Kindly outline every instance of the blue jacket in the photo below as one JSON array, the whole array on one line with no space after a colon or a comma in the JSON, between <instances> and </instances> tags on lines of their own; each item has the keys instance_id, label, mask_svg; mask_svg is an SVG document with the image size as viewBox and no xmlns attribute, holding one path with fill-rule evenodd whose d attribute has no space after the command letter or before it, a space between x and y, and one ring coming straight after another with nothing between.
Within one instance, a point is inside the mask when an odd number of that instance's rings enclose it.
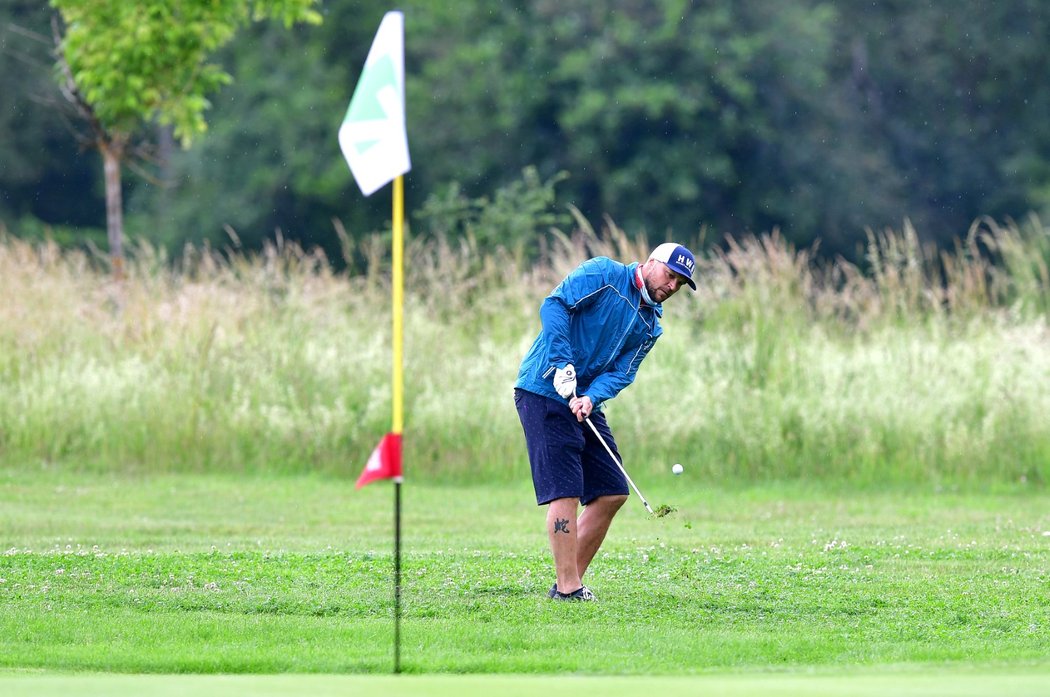
<instances>
[{"instance_id":1,"label":"blue jacket","mask_svg":"<svg viewBox=\"0 0 1050 697\"><path fill-rule=\"evenodd\" d=\"M516 388L563 401L554 388L552 380L556 369L573 363L577 374L577 394L589 396L596 409L632 383L640 364L663 332L659 322L663 306L645 304L635 280L638 263L626 265L604 257L596 257L585 262L570 273L544 301L540 310L542 330L521 363Z\"/></svg>"}]
</instances>

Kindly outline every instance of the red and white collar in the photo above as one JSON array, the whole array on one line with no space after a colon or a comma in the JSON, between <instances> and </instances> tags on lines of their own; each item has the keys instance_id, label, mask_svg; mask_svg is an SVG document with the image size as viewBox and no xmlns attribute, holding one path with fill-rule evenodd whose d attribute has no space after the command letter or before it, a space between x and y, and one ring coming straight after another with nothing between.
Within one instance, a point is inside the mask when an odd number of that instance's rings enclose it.
<instances>
[{"instance_id":1,"label":"red and white collar","mask_svg":"<svg viewBox=\"0 0 1050 697\"><path fill-rule=\"evenodd\" d=\"M641 264L637 267L636 267L634 280L636 288L640 291L642 304L649 305L653 305L644 286L644 280L641 273Z\"/></svg>"}]
</instances>

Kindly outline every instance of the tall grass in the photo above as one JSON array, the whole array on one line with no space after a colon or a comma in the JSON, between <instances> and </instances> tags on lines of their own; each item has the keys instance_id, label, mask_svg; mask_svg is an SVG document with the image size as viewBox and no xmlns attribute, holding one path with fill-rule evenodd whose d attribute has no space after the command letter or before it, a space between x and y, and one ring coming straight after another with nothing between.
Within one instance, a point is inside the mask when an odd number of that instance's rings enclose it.
<instances>
[{"instance_id":1,"label":"tall grass","mask_svg":"<svg viewBox=\"0 0 1050 697\"><path fill-rule=\"evenodd\" d=\"M1040 486L1050 474L1050 349L1045 317L1050 303L1050 231L1034 218L1021 223L982 221L949 253L926 249L911 226L870 234L865 264L820 261L774 234L739 239L699 258L699 292L683 292L665 305L665 335L643 366L636 383L608 405L609 417L628 466L640 474L663 471L676 461L717 481L812 477L861 483L892 481L951 485L1022 481ZM4 465L98 469L357 473L390 420L390 299L388 250L378 238L346 245L346 258L366 261L338 274L323 256L277 239L259 254L188 248L175 260L142 243L133 247L126 281L115 283L95 256L0 234L0 452ZM586 257L601 254L626 261L645 258L650 242L631 239L609 221L599 234L580 218L573 234L551 231L538 264L510 251L483 252L472 238L412 241L406 252L406 465L411 477L513 479L528 476L522 439L510 396L519 361L539 329L538 304L567 271Z\"/></svg>"}]
</instances>

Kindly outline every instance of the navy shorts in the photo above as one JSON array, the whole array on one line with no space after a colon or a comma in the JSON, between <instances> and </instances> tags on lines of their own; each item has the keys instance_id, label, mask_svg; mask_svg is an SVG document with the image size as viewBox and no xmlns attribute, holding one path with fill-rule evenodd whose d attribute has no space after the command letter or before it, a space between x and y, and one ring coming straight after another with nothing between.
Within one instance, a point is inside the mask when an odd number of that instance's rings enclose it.
<instances>
[{"instance_id":1,"label":"navy shorts","mask_svg":"<svg viewBox=\"0 0 1050 697\"><path fill-rule=\"evenodd\" d=\"M598 497L610 495L630 495L626 478L587 424L579 422L566 403L519 389L514 390L515 403L524 432L531 468L537 504L543 505L560 498L577 498L585 506ZM618 459L622 461L616 445L603 414L594 410L589 418Z\"/></svg>"}]
</instances>

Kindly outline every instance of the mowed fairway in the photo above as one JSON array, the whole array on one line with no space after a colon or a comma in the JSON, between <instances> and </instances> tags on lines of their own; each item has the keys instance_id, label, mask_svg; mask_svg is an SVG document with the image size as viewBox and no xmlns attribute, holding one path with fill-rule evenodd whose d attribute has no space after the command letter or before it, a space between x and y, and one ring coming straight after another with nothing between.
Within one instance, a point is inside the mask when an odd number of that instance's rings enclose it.
<instances>
[{"instance_id":1,"label":"mowed fairway","mask_svg":"<svg viewBox=\"0 0 1050 697\"><path fill-rule=\"evenodd\" d=\"M776 697L922 697L940 695L947 697L983 697L989 695L1008 695L1012 697L1039 697L1050 694L1046 672L946 671L915 673L897 670L891 671L813 675L715 675L696 677L646 677L439 675L418 676L244 675L64 675L0 676L0 685L6 697L119 697L148 695L152 697L226 697L230 695L250 695L254 697L341 697L349 694L358 697L472 697L476 696L529 697L561 691L617 697L628 697L648 693L669 697L749 697L753 695Z\"/></svg>"},{"instance_id":2,"label":"mowed fairway","mask_svg":"<svg viewBox=\"0 0 1050 697\"><path fill-rule=\"evenodd\" d=\"M180 693L219 694L228 689L254 694L322 694L400 694L396 690L513 692L513 684L535 693L540 675L560 674L572 685L618 695L608 675L633 676L624 686L647 680L664 695L684 694L699 683L713 694L912 694L987 694L994 683L1013 695L1050 693L1050 506L1042 493L959 493L912 490L809 489L799 484L711 490L687 475L640 480L651 502L678 508L668 518L650 519L632 497L587 579L600 598L595 604L553 604L543 597L553 580L540 512L526 483L465 486L405 484L402 682L364 676L228 676L247 673L386 673L392 668L392 486L383 482L355 492L351 480L297 476L105 475L17 469L0 473L0 693L57 694L83 680L82 694ZM210 673L209 678L68 673ZM441 673L485 673L461 680ZM497 676L533 673L525 680Z\"/></svg>"}]
</instances>

